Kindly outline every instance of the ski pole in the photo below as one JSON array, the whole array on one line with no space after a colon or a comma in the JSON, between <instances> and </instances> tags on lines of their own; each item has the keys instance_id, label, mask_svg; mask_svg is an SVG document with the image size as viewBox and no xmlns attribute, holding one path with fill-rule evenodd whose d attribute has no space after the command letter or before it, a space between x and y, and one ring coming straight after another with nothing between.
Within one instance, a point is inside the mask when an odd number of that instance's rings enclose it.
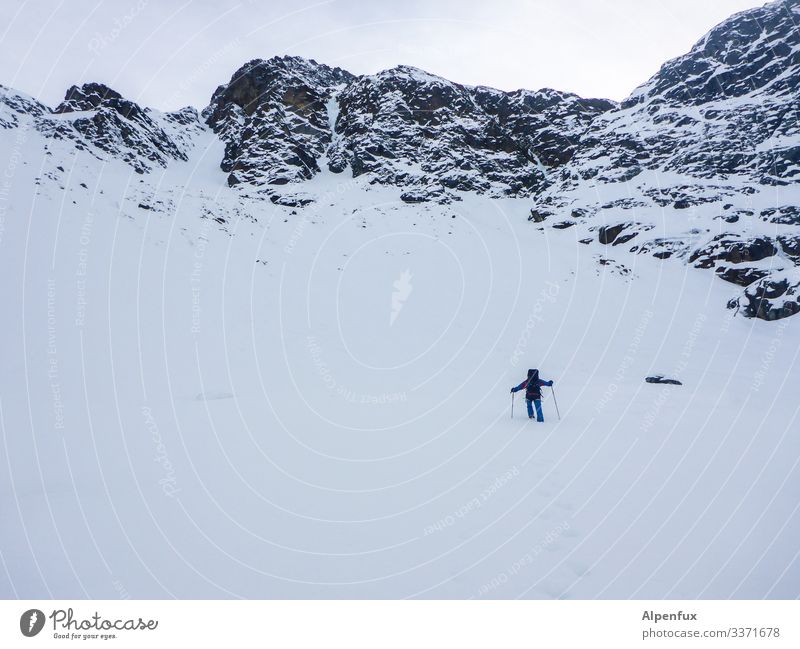
<instances>
[{"instance_id":1,"label":"ski pole","mask_svg":"<svg viewBox=\"0 0 800 649\"><path fill-rule=\"evenodd\" d=\"M551 385L551 390L553 395L554 403L557 413L559 421L560 419L560 413L558 408L557 401L555 395L554 389Z\"/></svg>"},{"instance_id":2,"label":"ski pole","mask_svg":"<svg viewBox=\"0 0 800 649\"><path fill-rule=\"evenodd\" d=\"M514 401L514 394L512 391L511 396L512 400L511 413L511 418L513 419Z\"/></svg>"}]
</instances>

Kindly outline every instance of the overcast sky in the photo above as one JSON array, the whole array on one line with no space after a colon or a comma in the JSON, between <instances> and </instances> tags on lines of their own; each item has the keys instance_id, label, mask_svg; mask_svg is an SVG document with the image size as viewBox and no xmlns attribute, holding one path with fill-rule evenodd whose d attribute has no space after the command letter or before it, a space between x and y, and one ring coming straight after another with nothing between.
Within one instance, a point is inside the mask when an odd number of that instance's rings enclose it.
<instances>
[{"instance_id":1,"label":"overcast sky","mask_svg":"<svg viewBox=\"0 0 800 649\"><path fill-rule=\"evenodd\" d=\"M215 86L226 81L244 61L281 54L301 55L358 73L371 73L400 64L413 65L460 83L488 85L504 89L553 87L586 95L622 99L654 73L664 61L687 51L704 33L731 14L764 3L750 0L333 0L189 0L185 1L147 0L92 1L88 0L3 0L4 25L0 29L0 83L28 93L53 106L60 101L68 85L99 80L142 104L170 110L186 105L205 106Z\"/></svg>"}]
</instances>

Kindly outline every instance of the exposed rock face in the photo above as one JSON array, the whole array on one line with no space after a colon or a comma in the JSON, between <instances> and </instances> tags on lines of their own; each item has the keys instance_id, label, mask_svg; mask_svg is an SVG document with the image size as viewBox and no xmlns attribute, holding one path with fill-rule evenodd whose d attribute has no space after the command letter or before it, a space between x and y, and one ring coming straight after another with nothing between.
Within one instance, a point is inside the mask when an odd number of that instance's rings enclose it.
<instances>
[{"instance_id":1,"label":"exposed rock face","mask_svg":"<svg viewBox=\"0 0 800 649\"><path fill-rule=\"evenodd\" d=\"M715 271L718 277L728 282L742 286L748 286L754 282L769 276L769 271L752 267L718 266Z\"/></svg>"},{"instance_id":2,"label":"exposed rock face","mask_svg":"<svg viewBox=\"0 0 800 649\"><path fill-rule=\"evenodd\" d=\"M571 230L567 235L588 246L614 246L621 255L640 254L713 270L717 277L741 288L741 294L729 304L745 317L777 319L796 313L800 236L800 0L778 0L731 17L712 30L685 55L668 62L621 104L550 90L508 92L454 83L406 65L359 78L344 70L293 56L248 62L215 91L201 118L191 107L170 114L144 108L99 83L73 86L55 111L20 93L0 87L0 128L32 127L49 138L73 142L76 149L101 158L122 160L141 174L184 160L200 135L213 139L212 130L226 145L221 165L229 184L264 192L273 203L302 209L318 199L301 184L322 171L398 187L398 198L407 203L459 201L466 192L531 199L520 213L540 229ZM602 253L597 264L629 274L630 261L608 260Z\"/></svg>"},{"instance_id":3,"label":"exposed rock face","mask_svg":"<svg viewBox=\"0 0 800 649\"><path fill-rule=\"evenodd\" d=\"M781 235L777 237L778 244L785 255L792 259L795 265L800 265L800 233L792 235Z\"/></svg>"},{"instance_id":4,"label":"exposed rock face","mask_svg":"<svg viewBox=\"0 0 800 649\"><path fill-rule=\"evenodd\" d=\"M796 0L772 2L765 7L736 15L712 30L685 55L666 63L656 75L640 87L616 110L607 112L598 119L577 150L577 177L604 179L611 182L629 180L648 169L685 173L697 178L726 178L736 173L762 184L785 184L800 176L800 104L797 100L800 89L800 34ZM597 156L601 147L608 158Z\"/></svg>"},{"instance_id":5,"label":"exposed rock face","mask_svg":"<svg viewBox=\"0 0 800 649\"><path fill-rule=\"evenodd\" d=\"M493 116L504 130L522 147L529 159L549 169L554 169L569 162L576 149L581 136L586 132L595 117L617 107L616 103L603 99L585 99L573 94L547 89L537 91L519 90L509 93L485 87L477 87L472 92L476 102L487 114Z\"/></svg>"},{"instance_id":6,"label":"exposed rock face","mask_svg":"<svg viewBox=\"0 0 800 649\"><path fill-rule=\"evenodd\" d=\"M404 65L363 78L304 58L287 56L248 62L225 84L218 87L201 118L226 144L221 166L231 186L242 183L275 196L274 186L302 182L324 169L403 188L403 201L415 202L459 200L458 192L469 191L498 196L529 196L552 183L551 171L567 163L594 117L617 106L610 101L586 99L552 90L504 92L484 87L466 87ZM37 119L36 128L50 137L74 140L79 149L124 160L140 173L184 158L202 124L193 108L165 114L142 107L100 83L71 87L62 103L54 111L21 94L5 91L0 96L0 126L17 127L19 115Z\"/></svg>"},{"instance_id":7,"label":"exposed rock face","mask_svg":"<svg viewBox=\"0 0 800 649\"><path fill-rule=\"evenodd\" d=\"M0 85L0 128L8 129L18 127L21 119L35 118L51 112L48 108L33 98Z\"/></svg>"},{"instance_id":8,"label":"exposed rock face","mask_svg":"<svg viewBox=\"0 0 800 649\"><path fill-rule=\"evenodd\" d=\"M583 100L573 95L551 91L506 93L494 89L465 87L408 66L400 67L354 81L340 96L340 112L336 123L337 141L331 152L329 166L334 171L342 171L349 165L354 176L368 174L376 182L420 187L432 199L452 191L471 191L496 195L530 195L547 185L547 169L567 161L580 134L597 114L612 107L613 103L602 100Z\"/></svg>"},{"instance_id":9,"label":"exposed rock face","mask_svg":"<svg viewBox=\"0 0 800 649\"><path fill-rule=\"evenodd\" d=\"M453 191L471 191L496 195L528 196L547 185L547 170L568 161L579 137L594 117L615 104L604 100L585 100L573 95L551 91L505 93L494 89L465 87L405 65L364 78L295 56L252 61L235 73L230 83L218 88L203 116L227 144L222 169L230 173L229 184L244 182L260 187L306 180L325 167L338 174L347 171L354 177L365 176L372 182L404 187L403 200L413 202L457 200Z\"/></svg>"},{"instance_id":10,"label":"exposed rock face","mask_svg":"<svg viewBox=\"0 0 800 649\"><path fill-rule=\"evenodd\" d=\"M713 268L716 261L725 261L737 264L761 260L773 256L777 253L777 247L766 237L756 237L744 240L740 235L733 233L728 233L715 236L709 244L693 252L688 261L699 268Z\"/></svg>"},{"instance_id":11,"label":"exposed rock face","mask_svg":"<svg viewBox=\"0 0 800 649\"><path fill-rule=\"evenodd\" d=\"M609 226L600 226L598 230L598 240L601 244L608 245L610 244L615 246L626 243L637 236L641 233L652 229L652 226L644 224L631 222L621 223Z\"/></svg>"},{"instance_id":12,"label":"exposed rock face","mask_svg":"<svg viewBox=\"0 0 800 649\"><path fill-rule=\"evenodd\" d=\"M542 185L544 177L528 157L525 150L495 119L480 108L469 89L410 67L403 66L371 76L362 77L350 85L340 96L340 112L336 123L337 143L331 155L331 170L338 171L349 165L354 176L369 174L374 181L387 184L416 186L432 194L442 189L501 194L529 193Z\"/></svg>"},{"instance_id":13,"label":"exposed rock face","mask_svg":"<svg viewBox=\"0 0 800 649\"><path fill-rule=\"evenodd\" d=\"M631 224L622 223L612 226L601 226L598 231L598 240L600 243L605 245L612 244L622 231L630 226Z\"/></svg>"},{"instance_id":14,"label":"exposed rock face","mask_svg":"<svg viewBox=\"0 0 800 649\"><path fill-rule=\"evenodd\" d=\"M156 166L165 167L173 160L187 160L186 152L192 147L192 134L201 129L197 112L189 107L175 113L162 113L141 107L103 84L89 83L79 87L74 85L67 91L64 101L53 110L20 93L0 87L0 128L19 128L24 120L28 128L33 128L49 138L74 141L76 149L101 157L106 156L123 160L140 173L149 171Z\"/></svg>"},{"instance_id":15,"label":"exposed rock face","mask_svg":"<svg viewBox=\"0 0 800 649\"><path fill-rule=\"evenodd\" d=\"M771 223L785 225L800 225L800 207L793 205L782 205L784 206L770 208L763 210L760 215L761 219Z\"/></svg>"},{"instance_id":16,"label":"exposed rock face","mask_svg":"<svg viewBox=\"0 0 800 649\"><path fill-rule=\"evenodd\" d=\"M331 102L336 91L355 78L349 72L297 57L275 57L267 61L254 59L235 72L228 84L218 87L203 115L209 125L226 143L225 156L220 167L229 174L229 185L247 182L259 185L280 185L307 179L320 170L318 164L332 140Z\"/></svg>"},{"instance_id":17,"label":"exposed rock face","mask_svg":"<svg viewBox=\"0 0 800 649\"><path fill-rule=\"evenodd\" d=\"M599 243L618 242L622 224L637 221L659 227L659 237L650 239L640 236L631 250L661 258L685 256L697 268L713 268L721 279L746 287L739 312L748 317L781 317L794 312L793 299L765 307L764 296L791 293L792 281L777 279L798 260L793 234L782 229L800 226L799 188L800 178L800 0L780 0L733 16L713 29L686 54L666 63L657 74L637 89L619 107L598 114L581 137L568 162L560 167L555 183L536 196L536 209L548 209L558 216L577 215L579 226L593 231L592 219L621 224L599 228ZM704 218L725 224L725 230L688 226ZM760 224L774 225L772 232Z\"/></svg>"},{"instance_id":18,"label":"exposed rock face","mask_svg":"<svg viewBox=\"0 0 800 649\"><path fill-rule=\"evenodd\" d=\"M757 9L742 12L731 17L713 29L693 47L689 53L665 63L658 74L637 89L622 107L646 103L651 97L687 105L702 105L714 100L726 100L756 93L765 97L794 95L800 87L800 78L797 67L800 62L800 33L797 29L797 2L793 0L780 0Z\"/></svg>"},{"instance_id":19,"label":"exposed rock face","mask_svg":"<svg viewBox=\"0 0 800 649\"><path fill-rule=\"evenodd\" d=\"M149 170L153 163L163 167L171 160L186 160L186 153L167 134L158 121L151 116L151 112L124 98L117 92L101 84L89 83L80 87L74 86L67 91L64 101L55 108L54 113L59 115L74 116L70 121L71 126L87 142L110 154L127 162L137 171L141 173ZM163 116L168 120L176 121L186 127L193 114L185 112L175 117ZM52 132L59 132L57 125ZM197 118L196 111L193 115L195 122Z\"/></svg>"}]
</instances>

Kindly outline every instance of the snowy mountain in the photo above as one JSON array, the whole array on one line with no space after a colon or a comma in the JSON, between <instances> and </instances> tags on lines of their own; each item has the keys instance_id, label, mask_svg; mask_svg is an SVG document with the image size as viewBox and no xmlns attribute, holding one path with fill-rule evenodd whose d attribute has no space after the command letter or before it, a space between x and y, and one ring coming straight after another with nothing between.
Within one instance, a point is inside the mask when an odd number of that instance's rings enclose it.
<instances>
[{"instance_id":1,"label":"snowy mountain","mask_svg":"<svg viewBox=\"0 0 800 649\"><path fill-rule=\"evenodd\" d=\"M589 245L614 246L613 264L629 270L635 253L674 259L714 271L722 279L741 287L726 302L741 315L774 320L800 311L800 280L797 269L799 209L796 191L800 175L800 35L796 27L798 2L785 0L733 16L709 32L687 54L669 62L620 105L551 90L504 92L484 87L470 88L404 65L363 78L298 56L249 61L215 92L201 122L193 108L166 114L139 106L99 83L70 88L64 101L53 111L28 97L3 88L0 126L15 129L22 114L34 118L34 128L52 139L67 139L99 156L112 155L142 173L186 158L195 138L209 126L226 145L220 167L244 194L256 192L290 208L311 205L315 200L301 185L323 169L402 189L401 199L411 203L460 201L465 192L497 197L531 197L531 220L559 229L572 228L577 240ZM760 249L756 257L739 258L736 249Z\"/></svg>"},{"instance_id":2,"label":"snowy mountain","mask_svg":"<svg viewBox=\"0 0 800 649\"><path fill-rule=\"evenodd\" d=\"M123 160L139 173L145 173L157 167L164 168L172 161L186 161L193 135L202 129L196 110L188 107L174 113L165 113L141 107L101 84L89 83L80 87L74 86L67 91L64 101L53 110L22 94L0 86L0 128L32 128L53 140L70 140L78 151L88 151L102 160L109 156Z\"/></svg>"},{"instance_id":3,"label":"snowy mountain","mask_svg":"<svg viewBox=\"0 0 800 649\"><path fill-rule=\"evenodd\" d=\"M571 215L562 225L577 225L581 235L591 239L596 230L602 240L604 230L596 224L626 233L623 238L603 242L617 246L638 236L629 251L661 257L677 256L700 268L714 268L719 278L748 287L730 300L730 307L749 317L777 319L800 312L800 277L797 270L797 228L800 224L797 189L800 173L800 3L792 0L775 2L731 17L707 34L687 54L665 64L657 74L639 88L617 109L606 112L594 120L568 165L561 169L556 182L536 198L538 209L556 217Z\"/></svg>"},{"instance_id":4,"label":"snowy mountain","mask_svg":"<svg viewBox=\"0 0 800 649\"><path fill-rule=\"evenodd\" d=\"M8 597L171 597L746 598L797 597L798 370L800 343L798 288L800 193L797 171L798 2L782 0L730 18L619 104L551 90L509 92L461 85L404 65L365 77L294 56L248 62L215 91L208 107L167 113L141 106L99 83L71 88L55 109L8 88L0 88L0 338L0 427L6 461L0 465L0 595ZM557 383L545 392L545 423L531 422L509 393L530 366Z\"/></svg>"},{"instance_id":5,"label":"snowy mountain","mask_svg":"<svg viewBox=\"0 0 800 649\"><path fill-rule=\"evenodd\" d=\"M297 57L276 57L267 61L251 61L234 73L229 83L217 88L209 105L203 112L206 121L226 143L225 156L220 167L229 174L228 181L231 185L246 182L261 185L278 185L306 180L319 171L318 160L323 157L332 139L333 128L329 121L329 104L338 88L355 78L350 73Z\"/></svg>"},{"instance_id":6,"label":"snowy mountain","mask_svg":"<svg viewBox=\"0 0 800 649\"><path fill-rule=\"evenodd\" d=\"M354 177L367 174L372 182L412 188L402 196L409 202L458 200L457 192L469 191L496 196L528 196L545 187L547 168L557 166L569 158L570 148L594 116L612 107L612 103L601 100L582 100L572 95L551 91L506 93L487 88L467 88L405 65L354 81L341 93L335 131L337 136L329 155L331 170L337 172L350 168Z\"/></svg>"},{"instance_id":7,"label":"snowy mountain","mask_svg":"<svg viewBox=\"0 0 800 649\"><path fill-rule=\"evenodd\" d=\"M304 181L320 171L321 164L338 174L347 170L354 178L365 174L371 182L408 188L404 195L407 202L458 200L457 190L498 195L528 195L544 186L546 167L562 165L591 118L614 105L604 100L587 100L554 91L505 93L487 88L468 88L406 65L359 79L345 71L295 57L276 57L267 61L253 60L237 71L227 85L219 87L202 115L227 144L222 167L232 185L244 182L260 187Z\"/></svg>"}]
</instances>

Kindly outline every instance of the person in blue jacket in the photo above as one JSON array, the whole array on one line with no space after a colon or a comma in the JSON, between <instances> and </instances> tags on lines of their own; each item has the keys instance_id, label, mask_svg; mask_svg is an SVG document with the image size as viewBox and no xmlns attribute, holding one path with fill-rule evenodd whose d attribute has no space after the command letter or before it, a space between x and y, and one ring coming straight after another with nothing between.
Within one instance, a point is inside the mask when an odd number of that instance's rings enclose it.
<instances>
[{"instance_id":1,"label":"person in blue jacket","mask_svg":"<svg viewBox=\"0 0 800 649\"><path fill-rule=\"evenodd\" d=\"M525 396L529 418L533 418L533 407L535 404L537 422L544 422L541 404L541 386L552 386L554 382L540 379L538 369L529 369L527 379L517 386L511 389L511 394L523 389L527 390Z\"/></svg>"}]
</instances>

